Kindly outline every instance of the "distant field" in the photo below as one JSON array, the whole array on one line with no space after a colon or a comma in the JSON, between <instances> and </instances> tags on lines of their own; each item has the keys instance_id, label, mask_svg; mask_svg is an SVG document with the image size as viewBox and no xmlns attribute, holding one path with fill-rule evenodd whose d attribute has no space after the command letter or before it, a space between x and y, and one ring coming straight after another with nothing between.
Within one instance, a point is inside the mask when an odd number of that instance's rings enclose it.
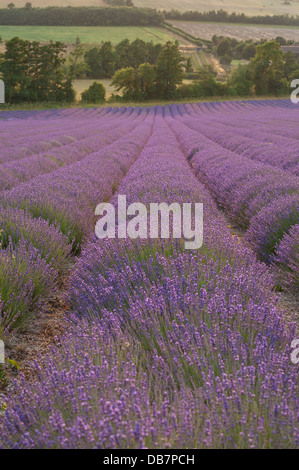
<instances>
[{"instance_id":1,"label":"distant field","mask_svg":"<svg viewBox=\"0 0 299 470\"><path fill-rule=\"evenodd\" d=\"M299 27L266 26L252 25L232 24L200 22L194 22L172 21L172 24L197 37L210 40L214 34L233 37L239 40L248 39L266 39L270 40L278 36L297 41L299 41Z\"/></svg>"},{"instance_id":2,"label":"distant field","mask_svg":"<svg viewBox=\"0 0 299 470\"><path fill-rule=\"evenodd\" d=\"M223 9L230 12L237 11L249 15L284 14L297 15L299 11L299 0L290 0L290 5L283 4L283 0L248 0L244 1L240 0L211 0L208 2L204 0L134 0L134 4L137 6L150 7L168 10L175 9L185 11L189 10L206 11Z\"/></svg>"},{"instance_id":3,"label":"distant field","mask_svg":"<svg viewBox=\"0 0 299 470\"><path fill-rule=\"evenodd\" d=\"M55 6L66 7L71 6L75 7L84 6L108 6L104 0L32 0L33 7L42 7ZM17 8L24 7L26 0L14 0L13 2ZM0 0L0 8L6 8L8 3L11 1Z\"/></svg>"},{"instance_id":4,"label":"distant field","mask_svg":"<svg viewBox=\"0 0 299 470\"><path fill-rule=\"evenodd\" d=\"M173 40L175 36L165 30L155 27L129 27L125 26L85 27L71 26L73 27L57 26L0 26L0 35L4 40L8 40L13 37L18 36L23 39L30 40L34 40L42 42L46 42L53 39L67 43L74 43L77 36L85 43L99 43L102 41L110 41L115 44L125 39L134 40L140 38L146 41L152 41L155 43L163 43L169 40Z\"/></svg>"},{"instance_id":5,"label":"distant field","mask_svg":"<svg viewBox=\"0 0 299 470\"><path fill-rule=\"evenodd\" d=\"M184 11L191 10L206 11L224 9L230 12L236 11L244 13L248 15L284 14L297 15L299 10L299 0L290 0L290 5L286 5L283 0L249 0L245 1L237 0L210 0L208 4L205 0L134 0L135 6L149 7L168 10L175 9ZM109 6L102 0L32 0L33 7L42 7L59 5L60 6ZM16 7L23 7L26 2L25 0L14 0ZM0 0L0 8L6 8L9 0Z\"/></svg>"}]
</instances>

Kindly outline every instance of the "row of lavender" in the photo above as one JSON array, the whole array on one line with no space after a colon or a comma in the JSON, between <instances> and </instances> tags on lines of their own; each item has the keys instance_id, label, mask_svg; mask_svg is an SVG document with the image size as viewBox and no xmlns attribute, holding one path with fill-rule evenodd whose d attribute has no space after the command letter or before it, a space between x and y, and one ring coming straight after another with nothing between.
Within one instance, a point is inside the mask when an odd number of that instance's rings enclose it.
<instances>
[{"instance_id":1,"label":"row of lavender","mask_svg":"<svg viewBox=\"0 0 299 470\"><path fill-rule=\"evenodd\" d=\"M230 217L246 231L246 237L263 261L274 263L278 268L279 275L282 283L292 284L298 288L299 282L299 178L295 175L262 161L264 157L262 144L260 148L259 158L255 159L256 149L251 159L246 153L238 153L223 146L225 139L224 122L230 121L230 115L226 115L220 120L219 116L213 120L206 119L204 114L194 116L194 109L191 105L181 106L164 107L164 116L169 125L176 135L191 165L199 179L205 182L219 204ZM279 111L279 117L282 116L281 128L289 122L293 126L298 116L298 110L289 110L286 116L283 110ZM268 127L278 125L277 114L268 109L266 113L262 111L262 119L273 122ZM296 164L293 168L294 173L298 172L298 161L299 147L298 140L290 139L290 147L296 149L296 153L292 150L296 158ZM234 119L242 122L254 117L247 111L245 117L243 112L236 113ZM255 131L251 129L251 142L259 148L259 144L255 141ZM276 154L276 162L281 162ZM238 139L238 127L235 139Z\"/></svg>"},{"instance_id":2,"label":"row of lavender","mask_svg":"<svg viewBox=\"0 0 299 470\"><path fill-rule=\"evenodd\" d=\"M91 116L90 113L81 114L74 113L71 119L67 116L62 117L57 127L57 119L49 119L43 113L38 120L33 118L22 120L5 120L1 122L0 133L1 140L0 147L2 151L1 156L1 162L10 160L10 158L21 158L25 155L28 156L36 151L41 151L41 147L45 149L50 149L52 145L64 144L64 141L68 142L79 138L81 133L84 137L84 128L88 128L88 117L98 118L102 117L106 114L107 120L109 117L109 112L108 114L103 110L95 116Z\"/></svg>"},{"instance_id":3,"label":"row of lavender","mask_svg":"<svg viewBox=\"0 0 299 470\"><path fill-rule=\"evenodd\" d=\"M188 112L188 115L194 119L193 126L200 126L200 132L213 141L218 143L223 147L232 151L236 154L245 156L253 160L257 160L288 171L299 176L298 137L296 130L297 121L295 113L283 109L275 116L273 116L273 110L266 109L259 112L260 113L246 111L242 113L242 119L240 119L240 113L232 113L226 114L222 113L218 118L214 115L207 116L203 116L198 106L194 105L186 105L186 107L179 106L179 110L183 116Z\"/></svg>"},{"instance_id":4,"label":"row of lavender","mask_svg":"<svg viewBox=\"0 0 299 470\"><path fill-rule=\"evenodd\" d=\"M124 156L128 150L127 144L138 137L140 155L120 183L118 193L127 195L128 202L204 202L204 248L194 251L185 250L179 241L108 240L101 242L92 237L84 248L71 279L70 302L75 315L70 319L67 332L50 354L35 367L39 375L36 383L15 384L16 394L9 404L2 425L0 441L3 448L198 448L297 447L299 440L296 424L298 407L297 394L297 369L290 361L290 344L294 336L294 326L287 327L270 291L273 281L267 266L256 261L251 251L236 243L208 191L193 175L175 135L163 117L163 109L158 106L154 120L152 111L129 139L118 142L117 151ZM96 175L99 171L99 158L91 158L84 171L82 162L75 164L81 181L86 170ZM111 156L105 170L109 175L116 170ZM79 189L71 203L73 209L79 195L84 195ZM95 203L93 192L88 190L90 202ZM117 193L110 200L116 204Z\"/></svg>"},{"instance_id":5,"label":"row of lavender","mask_svg":"<svg viewBox=\"0 0 299 470\"><path fill-rule=\"evenodd\" d=\"M37 160L33 160L33 165L26 168L25 178L26 182L22 183L16 177L12 189L3 191L0 212L0 333L4 334L28 321L37 306L53 289L59 277L64 271L70 256L79 252L86 233L92 229L94 208L99 201L109 198L121 179L137 156L151 130L152 112L148 113L137 109L127 111L127 115L121 111L112 119L90 124L91 136L74 145L66 145L51 153L53 159L57 164L51 168L34 166ZM95 126L101 127L95 135ZM40 161L45 161L46 157L42 154Z\"/></svg>"},{"instance_id":6,"label":"row of lavender","mask_svg":"<svg viewBox=\"0 0 299 470\"><path fill-rule=\"evenodd\" d=\"M137 108L117 108L113 111L102 110L93 115L89 112L81 113L76 113L72 116L66 116L57 122L57 119L51 119L43 117L39 119L29 119L21 122L22 126L17 126L15 121L4 122L0 127L0 164L15 162L26 157L36 156L42 152L49 153L62 146L80 141L88 136L97 135L101 131L102 127L110 126L116 128L115 118L122 118L125 123L128 118L136 118L141 109ZM16 122L20 125L20 120Z\"/></svg>"},{"instance_id":7,"label":"row of lavender","mask_svg":"<svg viewBox=\"0 0 299 470\"><path fill-rule=\"evenodd\" d=\"M59 139L53 138L53 133L47 133L42 137L42 141L37 141L31 136L22 139L22 143L1 151L1 160L6 162L0 164L0 191L7 190L24 182L30 180L36 176L52 172L56 169L66 166L76 161L81 160L97 150L111 143L130 131L135 127L140 110L127 109L124 114L120 113L117 117L109 117L109 115L100 120L92 119L88 116L83 120L76 121L76 126L72 123L71 133L67 125L69 121L73 122L73 119L64 120L61 124L63 129L66 123L66 131L61 130Z\"/></svg>"}]
</instances>

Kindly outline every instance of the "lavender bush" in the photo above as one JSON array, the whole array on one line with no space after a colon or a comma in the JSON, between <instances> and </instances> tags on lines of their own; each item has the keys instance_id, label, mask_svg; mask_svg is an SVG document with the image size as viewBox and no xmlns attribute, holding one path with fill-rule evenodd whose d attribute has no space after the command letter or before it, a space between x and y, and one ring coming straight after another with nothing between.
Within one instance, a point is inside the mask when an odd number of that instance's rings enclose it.
<instances>
[{"instance_id":1,"label":"lavender bush","mask_svg":"<svg viewBox=\"0 0 299 470\"><path fill-rule=\"evenodd\" d=\"M0 207L0 245L2 249L6 249L9 245L15 248L21 240L25 244L30 245L36 248L40 254L42 259L44 259L53 267L61 272L64 270L67 259L71 253L71 246L68 241L67 237L62 234L56 227L50 226L46 220L40 218L35 220L29 212L7 206L6 208Z\"/></svg>"},{"instance_id":2,"label":"lavender bush","mask_svg":"<svg viewBox=\"0 0 299 470\"><path fill-rule=\"evenodd\" d=\"M295 225L290 228L289 233L286 233L280 242L275 248L274 253L275 253L272 257L272 262L276 265L279 275L287 285L294 285L298 290L299 286L299 225Z\"/></svg>"},{"instance_id":3,"label":"lavender bush","mask_svg":"<svg viewBox=\"0 0 299 470\"><path fill-rule=\"evenodd\" d=\"M299 182L298 177L286 173L285 171L236 153L215 142L214 133L218 126L218 120L213 128L207 126L203 120L204 114L194 119L194 107L178 105L164 108L165 118L176 135L185 152L188 160L198 178L204 181L214 196L219 206L247 232L247 238L263 260L269 262L276 245L283 236L288 233L290 226L298 224L298 202ZM279 201L294 201L285 204ZM275 227L269 227L275 221ZM291 255L289 262L293 262ZM267 219L269 215L272 222ZM262 116L266 115L263 111Z\"/></svg>"},{"instance_id":4,"label":"lavender bush","mask_svg":"<svg viewBox=\"0 0 299 470\"><path fill-rule=\"evenodd\" d=\"M57 278L57 273L52 266L42 259L37 249L23 240L22 238L17 247L13 248L10 244L5 250L1 250L0 255L0 336L10 330L24 324L24 322L37 306L40 300L48 295L54 289Z\"/></svg>"}]
</instances>

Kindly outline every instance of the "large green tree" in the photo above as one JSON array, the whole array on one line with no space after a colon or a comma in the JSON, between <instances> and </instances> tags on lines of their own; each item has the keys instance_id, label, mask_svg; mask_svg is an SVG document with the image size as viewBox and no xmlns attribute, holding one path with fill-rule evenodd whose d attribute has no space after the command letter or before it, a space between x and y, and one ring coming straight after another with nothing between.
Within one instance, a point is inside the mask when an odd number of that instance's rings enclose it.
<instances>
[{"instance_id":1,"label":"large green tree","mask_svg":"<svg viewBox=\"0 0 299 470\"><path fill-rule=\"evenodd\" d=\"M156 72L154 66L148 63L144 63L146 64L141 64L138 69L138 82L140 89L141 94L143 99L146 100L154 98L155 96L156 91L155 86Z\"/></svg>"},{"instance_id":2,"label":"large green tree","mask_svg":"<svg viewBox=\"0 0 299 470\"><path fill-rule=\"evenodd\" d=\"M118 91L122 91L124 100L147 100L155 97L156 91L155 78L156 80L156 72L153 65L146 63L144 64L140 64L137 70L132 67L122 69L116 72L113 78L112 84L116 89Z\"/></svg>"},{"instance_id":3,"label":"large green tree","mask_svg":"<svg viewBox=\"0 0 299 470\"><path fill-rule=\"evenodd\" d=\"M87 74L88 68L88 66L85 60L84 53L85 55L85 47L81 43L77 41L77 43L75 47L71 52L68 59L68 69L69 75L71 79L78 79L85 78Z\"/></svg>"},{"instance_id":4,"label":"large green tree","mask_svg":"<svg viewBox=\"0 0 299 470\"><path fill-rule=\"evenodd\" d=\"M88 68L87 71L87 76L93 78L108 78L112 77L115 71L115 66L116 54L114 49L110 41L107 41L102 43L100 47L94 47L88 50L85 54L85 60Z\"/></svg>"},{"instance_id":5,"label":"large green tree","mask_svg":"<svg viewBox=\"0 0 299 470\"><path fill-rule=\"evenodd\" d=\"M87 68L87 72L86 73L88 78L101 78L102 74L102 67L100 55L100 51L99 47L94 47L85 52L85 53L84 57Z\"/></svg>"},{"instance_id":6,"label":"large green tree","mask_svg":"<svg viewBox=\"0 0 299 470\"><path fill-rule=\"evenodd\" d=\"M255 91L257 95L278 94L285 92L288 88L287 80L284 76L284 54L279 45L276 41L271 41L264 44L257 46L256 55L251 61L251 67L252 75L255 86Z\"/></svg>"},{"instance_id":7,"label":"large green tree","mask_svg":"<svg viewBox=\"0 0 299 470\"><path fill-rule=\"evenodd\" d=\"M217 54L221 57L225 56L226 55L231 55L232 51L232 46L230 38L223 38L220 42L217 47Z\"/></svg>"},{"instance_id":8,"label":"large green tree","mask_svg":"<svg viewBox=\"0 0 299 470\"><path fill-rule=\"evenodd\" d=\"M246 65L240 65L234 69L230 78L229 82L229 86L233 95L245 97L246 96L250 96L252 93L254 84L252 79L252 75L248 66Z\"/></svg>"},{"instance_id":9,"label":"large green tree","mask_svg":"<svg viewBox=\"0 0 299 470\"><path fill-rule=\"evenodd\" d=\"M179 50L178 42L168 41L163 47L156 66L156 78L157 92L161 98L166 98L164 99L174 98L177 86L181 84L183 80L184 74L183 66L184 60Z\"/></svg>"},{"instance_id":10,"label":"large green tree","mask_svg":"<svg viewBox=\"0 0 299 470\"><path fill-rule=\"evenodd\" d=\"M6 50L2 58L0 71L6 87L6 98L8 102L37 101L71 101L75 98L70 79L64 75L62 68L64 61L63 57L65 49L64 43L58 42L52 42L46 45L41 45L40 43L27 41L15 37L6 43Z\"/></svg>"},{"instance_id":11,"label":"large green tree","mask_svg":"<svg viewBox=\"0 0 299 470\"><path fill-rule=\"evenodd\" d=\"M128 67L118 70L114 76L111 85L115 87L117 91L122 91L124 99L129 100L139 99L139 92L138 81L134 67Z\"/></svg>"},{"instance_id":12,"label":"large green tree","mask_svg":"<svg viewBox=\"0 0 299 470\"><path fill-rule=\"evenodd\" d=\"M104 77L112 77L115 71L115 52L111 42L110 41L106 41L101 45L100 52L100 56L102 72Z\"/></svg>"},{"instance_id":13,"label":"large green tree","mask_svg":"<svg viewBox=\"0 0 299 470\"><path fill-rule=\"evenodd\" d=\"M1 74L5 84L6 98L7 102L22 101L27 99L27 88L30 82L29 75L28 65L29 43L26 41L16 37L6 42L6 50L2 57L1 64Z\"/></svg>"},{"instance_id":14,"label":"large green tree","mask_svg":"<svg viewBox=\"0 0 299 470\"><path fill-rule=\"evenodd\" d=\"M91 103L97 104L102 103L105 101L105 95L106 93L104 85L101 83L94 82L88 89L83 92L81 96L81 100L82 102Z\"/></svg>"},{"instance_id":15,"label":"large green tree","mask_svg":"<svg viewBox=\"0 0 299 470\"><path fill-rule=\"evenodd\" d=\"M140 65L144 63L156 64L161 52L162 46L161 44L154 45L153 42L146 42L140 39L137 39L132 42L126 39L117 44L115 48L117 69L130 67L134 67L136 71Z\"/></svg>"},{"instance_id":16,"label":"large green tree","mask_svg":"<svg viewBox=\"0 0 299 470\"><path fill-rule=\"evenodd\" d=\"M290 81L295 71L299 70L299 61L297 57L290 51L288 51L288 52L284 54L284 74L286 78Z\"/></svg>"}]
</instances>

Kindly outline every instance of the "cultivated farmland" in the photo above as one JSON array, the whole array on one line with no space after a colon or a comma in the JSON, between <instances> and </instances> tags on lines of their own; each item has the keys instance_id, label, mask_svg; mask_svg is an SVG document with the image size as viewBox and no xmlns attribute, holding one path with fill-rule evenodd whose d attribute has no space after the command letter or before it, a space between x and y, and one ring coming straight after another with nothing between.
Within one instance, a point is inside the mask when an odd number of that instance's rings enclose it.
<instances>
[{"instance_id":1,"label":"cultivated farmland","mask_svg":"<svg viewBox=\"0 0 299 470\"><path fill-rule=\"evenodd\" d=\"M56 0L34 0L32 3L33 7L44 7L55 6L59 5L61 7L66 7L70 6L74 7L87 6L103 6L107 7L108 6L104 0L60 0L59 2ZM17 8L22 8L27 3L22 0L16 0L13 2ZM0 0L0 8L7 8L8 2L4 0Z\"/></svg>"},{"instance_id":2,"label":"cultivated farmland","mask_svg":"<svg viewBox=\"0 0 299 470\"><path fill-rule=\"evenodd\" d=\"M298 0L290 1L289 4L285 4L282 0L249 0L245 1L237 0L212 0L208 2L201 0L135 0L134 5L141 7L150 7L163 10L169 10L174 9L184 11L192 10L203 11L219 10L222 9L231 12L238 12L243 13L249 16L252 15L264 15L287 14L294 15L298 14Z\"/></svg>"},{"instance_id":3,"label":"cultivated farmland","mask_svg":"<svg viewBox=\"0 0 299 470\"><path fill-rule=\"evenodd\" d=\"M287 3L280 0L252 0L245 2L238 0L210 0L208 4L203 0L135 0L134 3L136 7L148 7L165 10L175 9L183 11L191 10L206 11L223 9L230 12L234 11L244 13L248 15L262 15L267 14L271 15L278 14L287 14L294 15L298 14L298 0L293 0ZM58 3L57 0L34 0L32 3L34 7L40 7L55 6L59 3L60 7L75 6L108 6L104 0L60 0ZM13 3L18 7L23 7L27 3L23 0L15 0ZM0 8L7 8L8 0L0 0Z\"/></svg>"},{"instance_id":4,"label":"cultivated farmland","mask_svg":"<svg viewBox=\"0 0 299 470\"><path fill-rule=\"evenodd\" d=\"M264 39L271 40L279 36L283 37L288 40L299 41L299 27L283 27L277 26L255 25L246 25L240 24L197 22L172 21L171 23L175 26L180 28L188 33L200 38L208 40L212 39L213 35L233 37L239 40L253 39L256 40Z\"/></svg>"},{"instance_id":5,"label":"cultivated farmland","mask_svg":"<svg viewBox=\"0 0 299 470\"><path fill-rule=\"evenodd\" d=\"M188 448L296 448L299 443L296 431L298 404L298 368L290 359L296 327L283 303L277 304L278 291L298 293L299 203L299 139L297 127L299 108L287 100L168 105L145 108L136 107L75 109L40 111L4 111L0 113L0 242L0 331L9 355L27 373L22 381L18 380L0 395L0 448ZM117 208L119 195L126 195L127 204L142 202L148 209L150 203L204 203L204 238L202 248L188 250L181 239L134 237L97 239L94 234L96 205L108 201ZM27 349L14 348L15 342L33 324L35 335ZM59 309L59 326L43 328L42 341L36 338L40 323L47 315L55 318ZM68 279L58 301L46 304L55 290L57 298L62 281ZM10 371L8 365L0 365L2 385ZM53 346L54 335L61 336ZM52 342L52 350L44 346Z\"/></svg>"}]
</instances>

